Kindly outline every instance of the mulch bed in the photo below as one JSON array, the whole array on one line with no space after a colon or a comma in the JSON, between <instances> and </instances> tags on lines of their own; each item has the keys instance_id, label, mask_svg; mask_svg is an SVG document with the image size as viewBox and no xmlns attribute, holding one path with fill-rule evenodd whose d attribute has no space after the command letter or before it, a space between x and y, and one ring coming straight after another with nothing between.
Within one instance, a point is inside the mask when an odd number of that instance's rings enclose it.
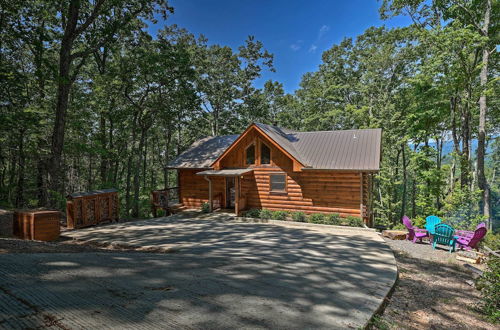
<instances>
[{"instance_id":1,"label":"mulch bed","mask_svg":"<svg viewBox=\"0 0 500 330\"><path fill-rule=\"evenodd\" d=\"M433 250L429 244L414 244L408 241L394 241L385 239L394 251L399 271L399 279L384 311L381 315L374 317L371 327L373 329L499 329L488 321L476 310L480 300L480 292L468 284L473 280L472 274L460 262L455 259L455 254L443 249Z\"/></svg>"}]
</instances>

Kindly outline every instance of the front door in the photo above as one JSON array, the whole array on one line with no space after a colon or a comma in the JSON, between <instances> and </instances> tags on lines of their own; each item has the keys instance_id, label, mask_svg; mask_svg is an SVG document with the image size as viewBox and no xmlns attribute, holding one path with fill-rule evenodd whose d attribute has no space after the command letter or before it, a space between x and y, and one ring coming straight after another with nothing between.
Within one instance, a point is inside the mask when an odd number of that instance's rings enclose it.
<instances>
[{"instance_id":1,"label":"front door","mask_svg":"<svg viewBox=\"0 0 500 330\"><path fill-rule=\"evenodd\" d=\"M226 177L226 208L234 208L235 206L235 178L233 177Z\"/></svg>"}]
</instances>

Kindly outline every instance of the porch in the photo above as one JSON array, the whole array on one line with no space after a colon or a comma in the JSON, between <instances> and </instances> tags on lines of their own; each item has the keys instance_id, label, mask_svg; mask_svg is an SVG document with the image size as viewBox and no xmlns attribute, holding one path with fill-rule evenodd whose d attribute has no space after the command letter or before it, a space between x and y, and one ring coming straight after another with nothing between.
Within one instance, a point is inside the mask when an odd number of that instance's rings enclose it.
<instances>
[{"instance_id":1,"label":"porch","mask_svg":"<svg viewBox=\"0 0 500 330\"><path fill-rule=\"evenodd\" d=\"M234 214L239 215L246 207L246 196L241 195L241 181L245 175L249 174L254 170L250 168L243 169L234 169L212 170L206 170L195 174L201 176L208 181L209 189L208 193L209 199L209 211L213 213L214 207L214 199L212 178L224 178L225 187L223 196L219 206L229 211L234 210Z\"/></svg>"}]
</instances>

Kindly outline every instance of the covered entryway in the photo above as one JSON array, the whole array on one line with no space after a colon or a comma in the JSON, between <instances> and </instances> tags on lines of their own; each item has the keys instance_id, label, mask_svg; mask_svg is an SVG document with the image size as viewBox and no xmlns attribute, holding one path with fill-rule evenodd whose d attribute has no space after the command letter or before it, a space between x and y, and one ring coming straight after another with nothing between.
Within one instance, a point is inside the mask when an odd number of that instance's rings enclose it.
<instances>
[{"instance_id":1,"label":"covered entryway","mask_svg":"<svg viewBox=\"0 0 500 330\"><path fill-rule=\"evenodd\" d=\"M211 178L216 177L225 177L225 197L224 199L225 207L229 209L234 209L235 214L239 214L246 206L246 198L241 195L241 178L245 175L250 173L254 170L250 168L243 169L234 169L212 170L208 170L196 173L196 175L201 175L209 182L209 208L211 213L213 210L213 191Z\"/></svg>"}]
</instances>

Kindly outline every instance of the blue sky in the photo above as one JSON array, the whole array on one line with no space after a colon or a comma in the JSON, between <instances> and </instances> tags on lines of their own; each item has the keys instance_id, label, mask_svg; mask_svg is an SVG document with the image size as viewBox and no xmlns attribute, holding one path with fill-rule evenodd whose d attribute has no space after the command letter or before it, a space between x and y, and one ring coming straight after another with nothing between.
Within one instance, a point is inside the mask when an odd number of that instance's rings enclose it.
<instances>
[{"instance_id":1,"label":"blue sky","mask_svg":"<svg viewBox=\"0 0 500 330\"><path fill-rule=\"evenodd\" d=\"M261 87L265 81L271 79L283 83L286 92L291 93L298 88L303 73L317 70L323 52L346 37L355 37L371 26L405 26L410 24L409 18L399 17L386 21L380 20L378 12L380 2L376 0L352 0L348 1L326 0L266 0L170 0L169 4L174 7L175 13L166 20L151 28L152 33L164 24L176 24L187 29L196 35L202 34L208 38L210 44L228 45L234 49L243 44L248 35L252 35L262 42L267 50L274 54L274 64L277 72L264 72L263 77L256 82L256 87Z\"/></svg>"}]
</instances>

